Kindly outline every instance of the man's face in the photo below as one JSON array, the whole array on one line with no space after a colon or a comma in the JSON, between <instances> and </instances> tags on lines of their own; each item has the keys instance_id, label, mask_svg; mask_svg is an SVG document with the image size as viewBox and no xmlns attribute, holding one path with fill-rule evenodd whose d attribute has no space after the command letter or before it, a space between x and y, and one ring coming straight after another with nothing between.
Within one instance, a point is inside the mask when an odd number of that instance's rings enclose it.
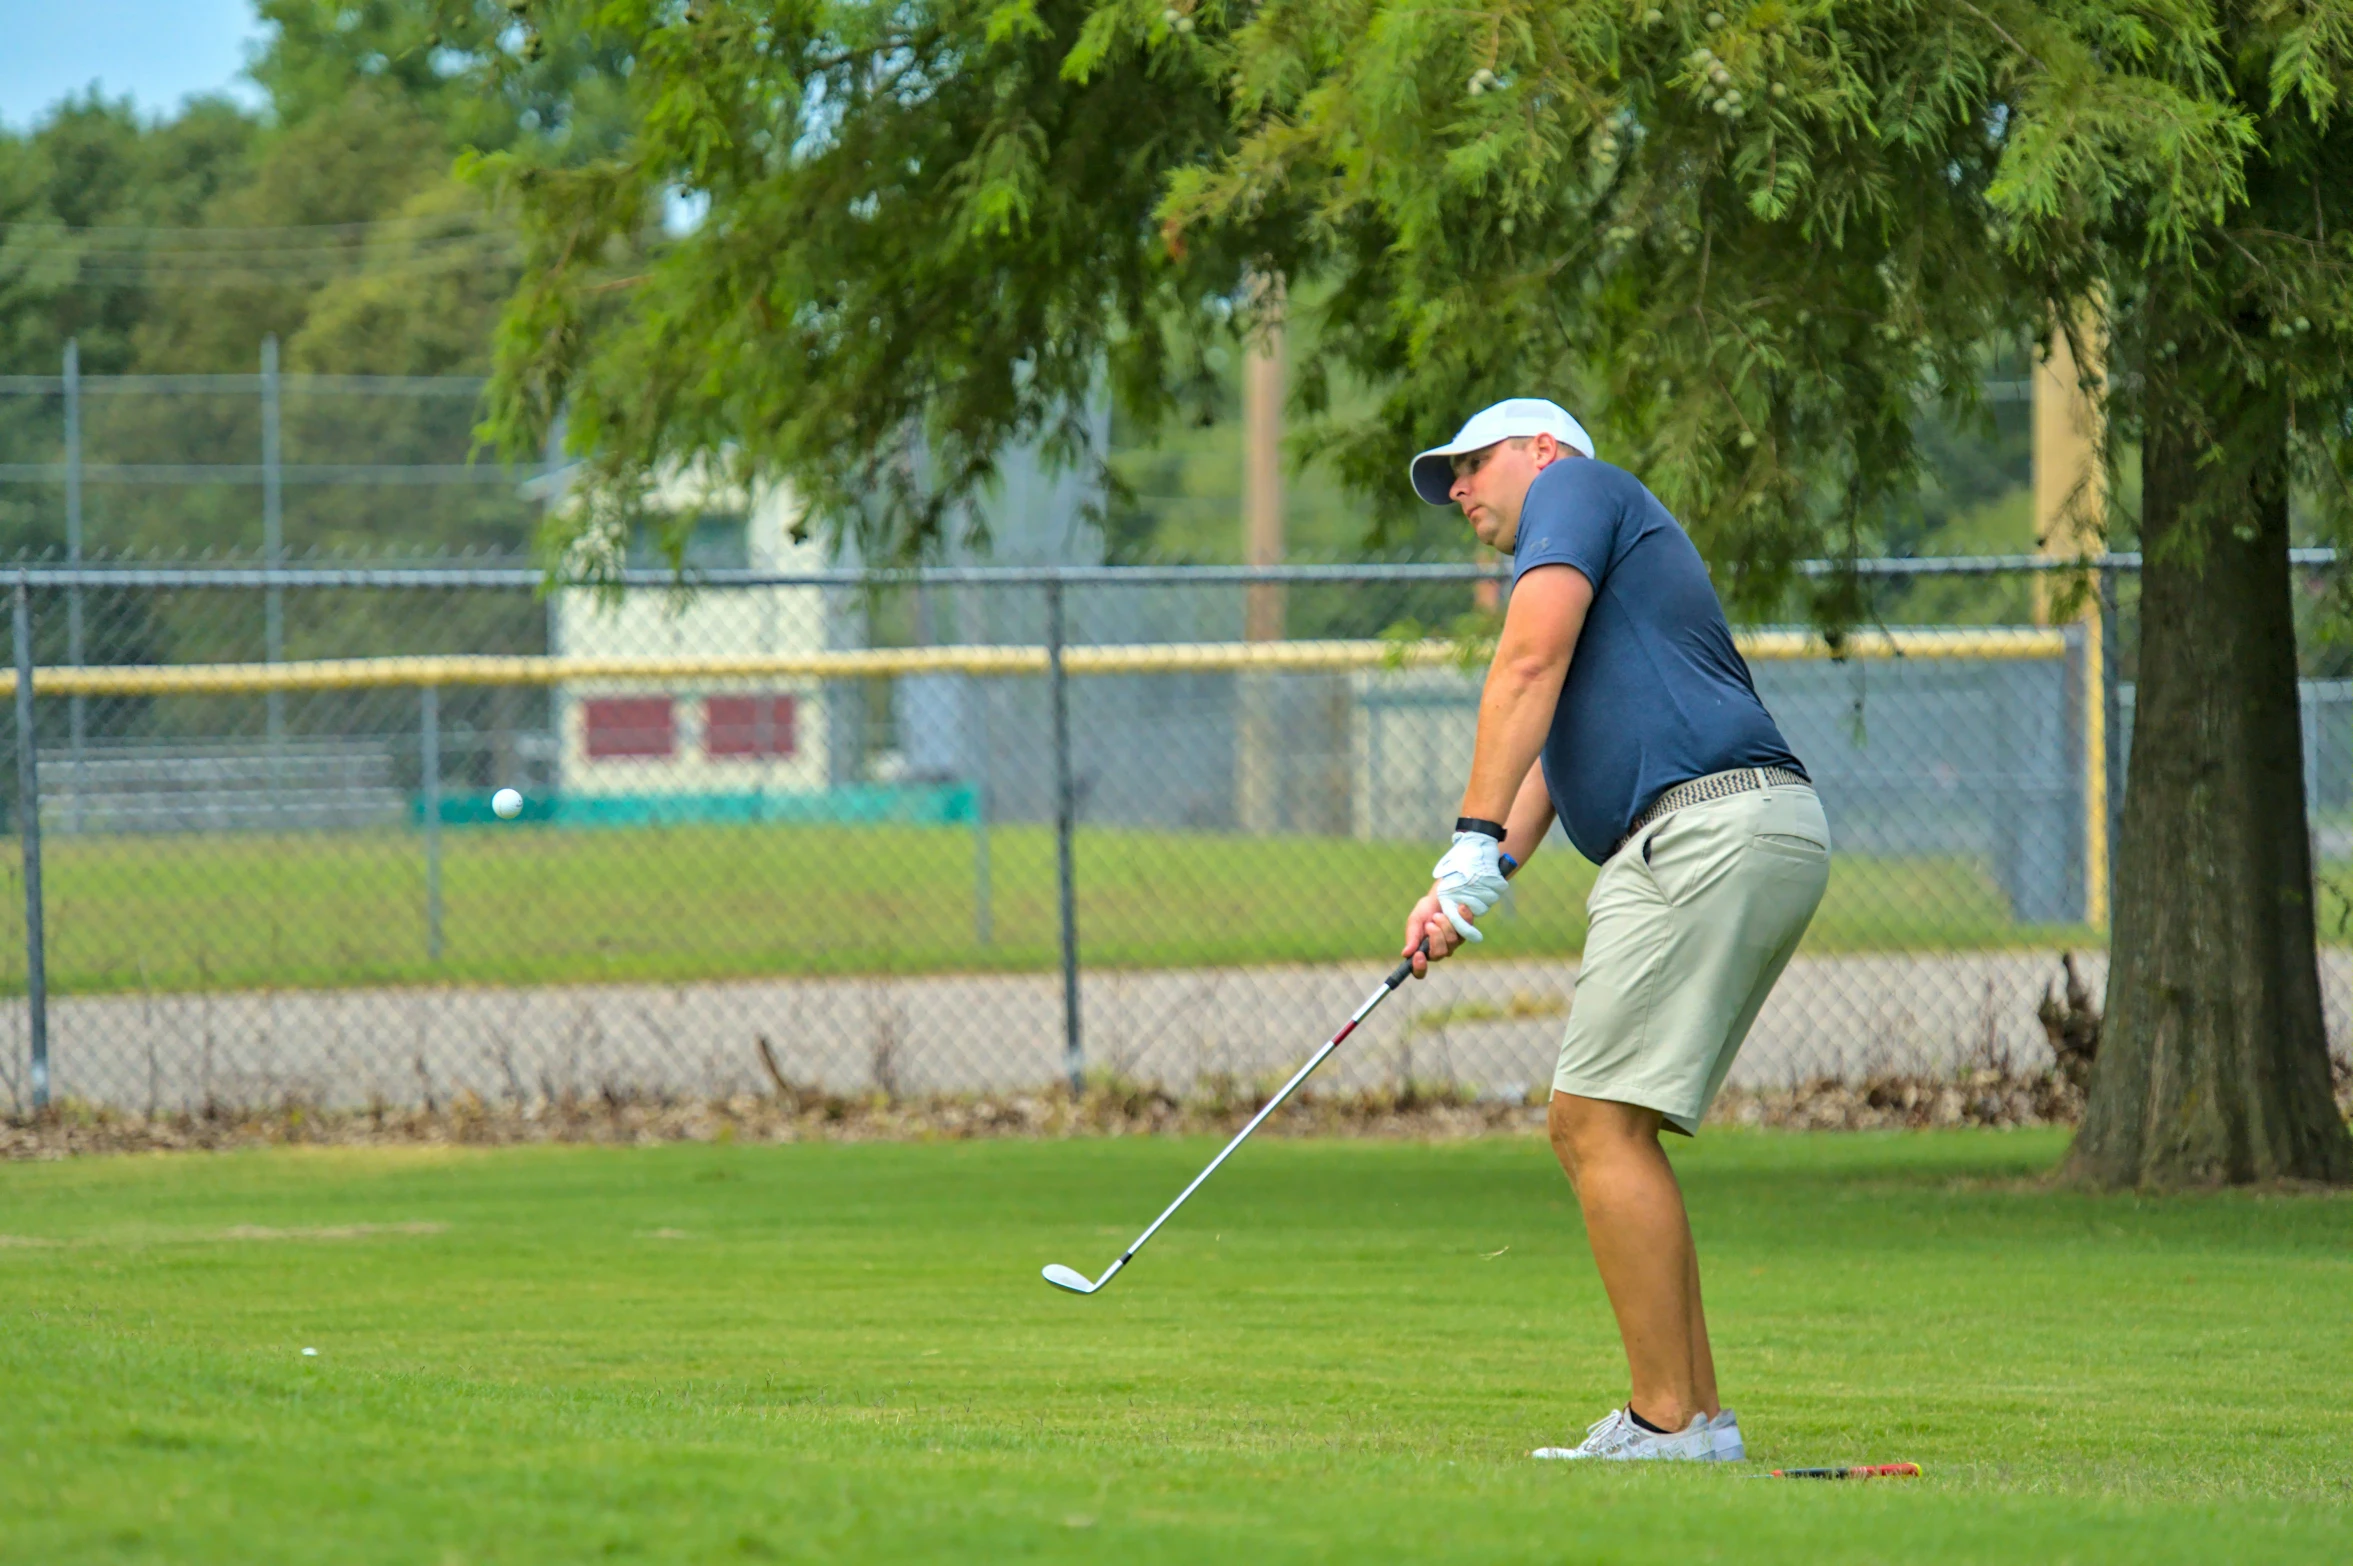
<instances>
[{"instance_id":1,"label":"man's face","mask_svg":"<svg viewBox=\"0 0 2353 1566\"><path fill-rule=\"evenodd\" d=\"M1460 506L1480 541L1499 551L1510 552L1515 546L1522 506L1527 490L1539 472L1568 453L1549 433L1522 439L1508 440L1452 458L1455 477L1448 497Z\"/></svg>"}]
</instances>

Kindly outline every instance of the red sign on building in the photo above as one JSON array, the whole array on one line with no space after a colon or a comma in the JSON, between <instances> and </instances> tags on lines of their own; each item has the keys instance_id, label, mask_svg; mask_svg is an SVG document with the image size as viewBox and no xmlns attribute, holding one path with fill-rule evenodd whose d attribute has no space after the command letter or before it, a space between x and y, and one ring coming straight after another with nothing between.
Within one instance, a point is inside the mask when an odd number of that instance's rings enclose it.
<instances>
[{"instance_id":1,"label":"red sign on building","mask_svg":"<svg viewBox=\"0 0 2353 1566\"><path fill-rule=\"evenodd\" d=\"M797 746L797 702L793 695L765 695L757 696L713 696L706 702L705 753L712 758L780 758L794 756Z\"/></svg>"},{"instance_id":2,"label":"red sign on building","mask_svg":"<svg viewBox=\"0 0 2353 1566\"><path fill-rule=\"evenodd\" d=\"M676 749L675 705L670 696L590 699L584 703L586 755L591 759L668 758Z\"/></svg>"}]
</instances>

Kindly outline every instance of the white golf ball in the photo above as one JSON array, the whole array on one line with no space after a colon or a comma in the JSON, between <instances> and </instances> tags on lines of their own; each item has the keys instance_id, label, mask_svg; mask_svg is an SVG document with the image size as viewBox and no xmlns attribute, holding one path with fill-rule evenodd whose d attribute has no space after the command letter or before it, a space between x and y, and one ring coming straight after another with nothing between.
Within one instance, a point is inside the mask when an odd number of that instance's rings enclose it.
<instances>
[{"instance_id":1,"label":"white golf ball","mask_svg":"<svg viewBox=\"0 0 2353 1566\"><path fill-rule=\"evenodd\" d=\"M514 788L502 788L495 793L491 802L494 813L502 819L513 819L522 811L524 797Z\"/></svg>"}]
</instances>

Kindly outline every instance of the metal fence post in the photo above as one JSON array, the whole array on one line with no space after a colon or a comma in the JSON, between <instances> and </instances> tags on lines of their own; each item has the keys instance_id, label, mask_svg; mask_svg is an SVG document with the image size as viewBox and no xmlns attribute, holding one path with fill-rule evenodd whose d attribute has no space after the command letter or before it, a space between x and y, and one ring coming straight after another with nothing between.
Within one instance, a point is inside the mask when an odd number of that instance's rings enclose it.
<instances>
[{"instance_id":1,"label":"metal fence post","mask_svg":"<svg viewBox=\"0 0 2353 1566\"><path fill-rule=\"evenodd\" d=\"M65 447L66 552L69 565L78 568L83 561L83 464L78 340L69 339L64 351L62 382ZM87 698L77 694L69 700L73 785L68 820L69 831L81 830L84 787L83 755L86 737ZM67 590L68 662L77 666L86 662L82 588L76 584Z\"/></svg>"},{"instance_id":2,"label":"metal fence post","mask_svg":"<svg viewBox=\"0 0 2353 1566\"><path fill-rule=\"evenodd\" d=\"M260 384L261 399L264 554L267 568L274 573L284 564L280 379L278 341L273 333L262 344ZM274 814L280 785L281 755L285 732L285 693L273 690L266 694L270 792ZM284 661L284 589L273 581L265 593L265 659L272 664Z\"/></svg>"},{"instance_id":3,"label":"metal fence post","mask_svg":"<svg viewBox=\"0 0 2353 1566\"><path fill-rule=\"evenodd\" d=\"M2107 880L2107 913L2113 921L2117 875L2116 852L2119 841L2126 775L2126 751L2128 738L2122 726L2121 699L2121 648L2116 570L2106 566L2099 572L2100 630L2103 653L2100 672L2104 743L2102 760L2105 770L2104 857Z\"/></svg>"},{"instance_id":4,"label":"metal fence post","mask_svg":"<svg viewBox=\"0 0 2353 1566\"><path fill-rule=\"evenodd\" d=\"M427 945L429 962L438 963L443 955L443 911L441 833L441 764L437 686L427 685L420 689L421 814L425 848Z\"/></svg>"},{"instance_id":5,"label":"metal fence post","mask_svg":"<svg viewBox=\"0 0 2353 1566\"><path fill-rule=\"evenodd\" d=\"M985 949L993 943L993 894L989 831L989 772L987 690L977 677L966 676L962 689L970 695L968 710L970 719L964 735L973 797L974 936L976 945Z\"/></svg>"},{"instance_id":6,"label":"metal fence post","mask_svg":"<svg viewBox=\"0 0 2353 1566\"><path fill-rule=\"evenodd\" d=\"M1075 804L1064 649L1065 633L1063 584L1059 572L1049 575L1044 585L1055 788L1055 827L1059 932L1064 998L1065 1068L1073 1093L1083 1090L1084 1070L1078 959L1073 842Z\"/></svg>"},{"instance_id":7,"label":"metal fence post","mask_svg":"<svg viewBox=\"0 0 2353 1566\"><path fill-rule=\"evenodd\" d=\"M27 583L20 569L13 596L13 634L16 675L16 736L19 778L18 808L25 898L27 978L31 1094L34 1109L45 1109L51 1100L47 1034L44 908L41 871L39 804L30 603Z\"/></svg>"},{"instance_id":8,"label":"metal fence post","mask_svg":"<svg viewBox=\"0 0 2353 1566\"><path fill-rule=\"evenodd\" d=\"M2062 628L2067 653L2063 664L2065 684L2060 705L2063 733L2058 778L2064 785L2056 835L2065 846L2064 871L2053 902L2054 917L2096 928L2106 924L2105 812L2104 709L2100 696L2101 626L2095 616L2087 611Z\"/></svg>"}]
</instances>

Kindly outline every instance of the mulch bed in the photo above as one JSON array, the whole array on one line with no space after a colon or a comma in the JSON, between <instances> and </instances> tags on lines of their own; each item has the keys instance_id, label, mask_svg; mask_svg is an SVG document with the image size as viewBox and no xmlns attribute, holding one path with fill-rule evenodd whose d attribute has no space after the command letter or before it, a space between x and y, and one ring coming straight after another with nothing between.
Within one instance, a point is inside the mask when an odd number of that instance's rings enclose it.
<instances>
[{"instance_id":1,"label":"mulch bed","mask_svg":"<svg viewBox=\"0 0 2353 1566\"><path fill-rule=\"evenodd\" d=\"M146 1116L72 1104L0 1120L0 1158L37 1159L108 1153L210 1151L285 1145L505 1145L531 1143L650 1144L668 1142L907 1141L1233 1133L1263 1100L1230 1083L1186 1099L1149 1086L1104 1085L1075 1096L1066 1091L849 1097L787 1086L782 1092L704 1100L660 1099L620 1093L534 1102L492 1103L469 1096L429 1108L322 1109L298 1102ZM1714 1109L1712 1123L1787 1129L1876 1129L2073 1124L2081 1097L2062 1077L1981 1070L1953 1080L1889 1076L1854 1082L1826 1079L1784 1088L1727 1090ZM1261 1134L1439 1139L1541 1132L1544 1103L1473 1098L1449 1089L1304 1094L1271 1119Z\"/></svg>"}]
</instances>

